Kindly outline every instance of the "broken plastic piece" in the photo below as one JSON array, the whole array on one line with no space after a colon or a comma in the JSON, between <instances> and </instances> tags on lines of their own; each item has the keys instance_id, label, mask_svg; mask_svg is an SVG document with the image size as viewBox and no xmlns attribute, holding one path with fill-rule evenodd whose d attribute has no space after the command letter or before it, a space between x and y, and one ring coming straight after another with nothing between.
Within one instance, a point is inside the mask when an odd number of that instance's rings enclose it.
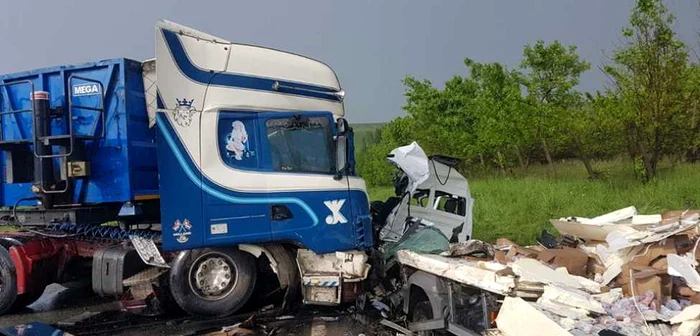
<instances>
[{"instance_id":1,"label":"broken plastic piece","mask_svg":"<svg viewBox=\"0 0 700 336\"><path fill-rule=\"evenodd\" d=\"M546 230L542 230L541 236L536 239L536 240L539 244L546 248L551 249L556 247L560 244L558 240Z\"/></svg>"}]
</instances>

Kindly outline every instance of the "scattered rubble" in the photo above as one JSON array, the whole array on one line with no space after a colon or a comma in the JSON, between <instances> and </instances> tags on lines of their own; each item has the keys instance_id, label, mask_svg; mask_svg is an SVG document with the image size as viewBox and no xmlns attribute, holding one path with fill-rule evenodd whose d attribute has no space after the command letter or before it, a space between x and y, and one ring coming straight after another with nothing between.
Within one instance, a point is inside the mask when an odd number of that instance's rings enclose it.
<instances>
[{"instance_id":1,"label":"scattered rubble","mask_svg":"<svg viewBox=\"0 0 700 336\"><path fill-rule=\"evenodd\" d=\"M538 240L539 246L520 246L505 238L498 239L495 246L474 240L452 245L442 253L428 254L423 251L399 250L395 253L399 263L448 279L502 296L503 300L495 320L497 329L488 329L482 334L525 335L697 335L700 331L700 274L698 270L700 235L698 228L700 211L673 211L662 214L640 215L635 207L629 207L593 218L571 217L551 221L562 237L556 237L545 231Z\"/></svg>"}]
</instances>

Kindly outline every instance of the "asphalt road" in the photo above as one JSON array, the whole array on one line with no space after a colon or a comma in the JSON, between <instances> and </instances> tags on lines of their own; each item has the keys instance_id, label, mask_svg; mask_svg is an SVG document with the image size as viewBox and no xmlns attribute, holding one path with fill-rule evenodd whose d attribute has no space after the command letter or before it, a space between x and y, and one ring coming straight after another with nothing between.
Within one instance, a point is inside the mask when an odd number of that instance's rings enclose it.
<instances>
[{"instance_id":1,"label":"asphalt road","mask_svg":"<svg viewBox=\"0 0 700 336\"><path fill-rule=\"evenodd\" d=\"M11 326L33 322L39 322L49 325L54 325L94 313L105 321L98 320L97 323L107 324L129 317L123 313L119 312L120 306L118 302L100 298L93 293L86 283L72 283L64 285L53 284L49 286L38 300L24 310L0 317L0 327ZM313 309L305 308L292 315L272 316L268 313L253 314L259 316L252 330L258 335L328 336L335 335L348 336L385 334L373 325L359 322L349 314L330 308ZM138 317L139 323L132 328L118 322L113 326L114 330L106 329L95 333L113 336L150 335L193 335L217 331L226 326L241 322L243 318L213 321L209 322L183 316L171 320L164 318L150 318ZM82 334L93 334L90 329L83 329Z\"/></svg>"}]
</instances>

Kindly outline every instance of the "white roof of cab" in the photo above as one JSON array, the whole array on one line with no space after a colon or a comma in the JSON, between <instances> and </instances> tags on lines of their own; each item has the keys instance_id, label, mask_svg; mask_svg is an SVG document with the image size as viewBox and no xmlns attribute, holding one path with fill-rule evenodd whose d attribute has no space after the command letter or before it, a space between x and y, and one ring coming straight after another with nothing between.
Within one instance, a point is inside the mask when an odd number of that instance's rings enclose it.
<instances>
[{"instance_id":1,"label":"white roof of cab","mask_svg":"<svg viewBox=\"0 0 700 336\"><path fill-rule=\"evenodd\" d=\"M213 84L208 87L206 100L209 107L230 106L233 101L237 106L264 111L330 111L337 117L345 116L342 100L344 96L337 76L333 69L325 63L297 54L264 47L236 43L166 20L160 20L156 26L161 30L173 32L179 35L188 60L197 68L219 73L223 76L237 76L246 78L243 82L278 81L279 86L265 84L265 89L229 86L229 87ZM158 62L171 62L164 53ZM225 48L209 48L213 44L221 45ZM170 91L182 91L181 89L169 86ZM177 81L182 88L184 82ZM208 106L201 106L206 110Z\"/></svg>"}]
</instances>

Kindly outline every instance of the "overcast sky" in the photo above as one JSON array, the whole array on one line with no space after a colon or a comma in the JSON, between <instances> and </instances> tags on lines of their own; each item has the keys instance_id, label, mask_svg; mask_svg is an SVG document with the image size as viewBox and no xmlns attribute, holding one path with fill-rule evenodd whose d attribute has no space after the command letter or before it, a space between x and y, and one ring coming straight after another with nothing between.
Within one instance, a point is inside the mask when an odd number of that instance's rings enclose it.
<instances>
[{"instance_id":1,"label":"overcast sky","mask_svg":"<svg viewBox=\"0 0 700 336\"><path fill-rule=\"evenodd\" d=\"M603 87L606 77L596 68L606 61L603 50L611 51L620 41L620 29L625 26L633 0L389 0L203 1L155 1L147 0L93 1L22 1L0 0L0 74L42 67L110 58L125 57L141 60L154 57L154 25L158 19L165 18L233 41L272 47L302 54L324 61L335 69L347 94L346 113L350 122L382 122L403 114L404 89L400 81L406 74L427 79L440 86L453 75L465 73L463 58L469 57L482 62L500 61L510 66L518 66L524 45L540 39L547 41L558 39L564 43L577 45L581 56L593 63L593 70L583 75L581 89L594 91ZM676 27L680 37L694 48L699 44L696 31L700 31L700 13L697 0L668 0L669 7L678 17Z\"/></svg>"}]
</instances>

